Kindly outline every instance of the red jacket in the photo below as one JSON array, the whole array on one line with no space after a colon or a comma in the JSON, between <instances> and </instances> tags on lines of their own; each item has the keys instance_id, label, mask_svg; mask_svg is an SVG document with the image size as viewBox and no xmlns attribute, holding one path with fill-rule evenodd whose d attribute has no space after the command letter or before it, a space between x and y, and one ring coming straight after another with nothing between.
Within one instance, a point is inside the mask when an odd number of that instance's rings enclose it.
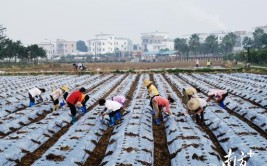
<instances>
[{"instance_id":1,"label":"red jacket","mask_svg":"<svg viewBox=\"0 0 267 166\"><path fill-rule=\"evenodd\" d=\"M77 102L82 102L82 95L83 93L79 91L75 91L71 94L70 95L67 99L67 102L71 104L76 105Z\"/></svg>"}]
</instances>

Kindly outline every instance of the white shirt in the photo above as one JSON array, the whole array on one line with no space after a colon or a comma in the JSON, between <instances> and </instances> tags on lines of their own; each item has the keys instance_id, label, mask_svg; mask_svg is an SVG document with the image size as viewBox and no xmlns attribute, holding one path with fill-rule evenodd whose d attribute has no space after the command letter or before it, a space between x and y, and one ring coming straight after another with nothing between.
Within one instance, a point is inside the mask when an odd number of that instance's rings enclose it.
<instances>
[{"instance_id":1,"label":"white shirt","mask_svg":"<svg viewBox=\"0 0 267 166\"><path fill-rule=\"evenodd\" d=\"M105 105L105 106L107 109L108 110L104 113L106 114L119 110L122 106L122 104L118 103L120 102L110 100L106 100Z\"/></svg>"},{"instance_id":2,"label":"white shirt","mask_svg":"<svg viewBox=\"0 0 267 166\"><path fill-rule=\"evenodd\" d=\"M42 92L41 90L37 88L34 88L28 91L31 95L33 97L39 96L43 93Z\"/></svg>"},{"instance_id":3,"label":"white shirt","mask_svg":"<svg viewBox=\"0 0 267 166\"><path fill-rule=\"evenodd\" d=\"M60 88L55 90L51 93L51 97L52 96L54 100L59 99L63 94L62 88L61 90Z\"/></svg>"},{"instance_id":4,"label":"white shirt","mask_svg":"<svg viewBox=\"0 0 267 166\"><path fill-rule=\"evenodd\" d=\"M206 100L205 100L202 98L198 98L198 99L200 103L200 107L205 108L203 107L207 106L207 104Z\"/></svg>"}]
</instances>

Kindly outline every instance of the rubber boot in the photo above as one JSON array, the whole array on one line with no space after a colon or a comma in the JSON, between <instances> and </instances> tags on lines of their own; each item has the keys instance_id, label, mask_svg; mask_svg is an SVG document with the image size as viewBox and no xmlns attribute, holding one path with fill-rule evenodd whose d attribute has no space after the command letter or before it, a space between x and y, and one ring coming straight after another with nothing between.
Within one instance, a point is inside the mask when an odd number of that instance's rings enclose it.
<instances>
[{"instance_id":1,"label":"rubber boot","mask_svg":"<svg viewBox=\"0 0 267 166\"><path fill-rule=\"evenodd\" d=\"M220 101L219 103L222 108L225 109L226 108L223 101Z\"/></svg>"},{"instance_id":2,"label":"rubber boot","mask_svg":"<svg viewBox=\"0 0 267 166\"><path fill-rule=\"evenodd\" d=\"M154 125L159 125L160 123L160 119L158 117L157 119L155 119L154 123L156 124Z\"/></svg>"},{"instance_id":3,"label":"rubber boot","mask_svg":"<svg viewBox=\"0 0 267 166\"><path fill-rule=\"evenodd\" d=\"M76 121L76 117L75 116L71 116L72 120L71 119L71 124L74 124Z\"/></svg>"},{"instance_id":4,"label":"rubber boot","mask_svg":"<svg viewBox=\"0 0 267 166\"><path fill-rule=\"evenodd\" d=\"M114 117L110 117L110 119L109 126L112 127L115 125L115 118Z\"/></svg>"},{"instance_id":5,"label":"rubber boot","mask_svg":"<svg viewBox=\"0 0 267 166\"><path fill-rule=\"evenodd\" d=\"M35 102L30 102L29 107L31 107L35 105Z\"/></svg>"},{"instance_id":6,"label":"rubber boot","mask_svg":"<svg viewBox=\"0 0 267 166\"><path fill-rule=\"evenodd\" d=\"M122 120L120 112L116 112L115 116L116 118L116 120L121 121Z\"/></svg>"},{"instance_id":7,"label":"rubber boot","mask_svg":"<svg viewBox=\"0 0 267 166\"><path fill-rule=\"evenodd\" d=\"M151 115L154 116L155 115L155 111L153 110L151 110Z\"/></svg>"},{"instance_id":8,"label":"rubber boot","mask_svg":"<svg viewBox=\"0 0 267 166\"><path fill-rule=\"evenodd\" d=\"M81 108L82 114L85 114L86 112L86 107L84 106L82 107Z\"/></svg>"}]
</instances>

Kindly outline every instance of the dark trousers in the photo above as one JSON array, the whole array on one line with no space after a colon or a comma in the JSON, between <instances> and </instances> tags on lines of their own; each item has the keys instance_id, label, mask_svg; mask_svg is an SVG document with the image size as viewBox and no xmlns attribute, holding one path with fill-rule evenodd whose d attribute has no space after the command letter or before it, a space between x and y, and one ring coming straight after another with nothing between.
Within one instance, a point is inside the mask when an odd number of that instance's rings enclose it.
<instances>
[{"instance_id":1,"label":"dark trousers","mask_svg":"<svg viewBox=\"0 0 267 166\"><path fill-rule=\"evenodd\" d=\"M54 105L55 105L59 104L59 100L58 99L54 100L52 96L50 94L50 97Z\"/></svg>"},{"instance_id":2,"label":"dark trousers","mask_svg":"<svg viewBox=\"0 0 267 166\"><path fill-rule=\"evenodd\" d=\"M33 97L32 96L30 93L28 93L29 95L30 102L35 102L35 98Z\"/></svg>"},{"instance_id":3,"label":"dark trousers","mask_svg":"<svg viewBox=\"0 0 267 166\"><path fill-rule=\"evenodd\" d=\"M68 102L67 103L70 109L72 117L73 116L75 116L77 111L76 112L76 108L75 105L72 104Z\"/></svg>"},{"instance_id":4,"label":"dark trousers","mask_svg":"<svg viewBox=\"0 0 267 166\"><path fill-rule=\"evenodd\" d=\"M85 95L85 97L82 103L83 107L87 106L86 105L86 103L89 99L89 96L87 95Z\"/></svg>"},{"instance_id":5,"label":"dark trousers","mask_svg":"<svg viewBox=\"0 0 267 166\"><path fill-rule=\"evenodd\" d=\"M196 122L204 122L204 112L206 107L204 107L202 113L201 111L200 115L196 114L195 116L196 118ZM197 112L197 111L196 110L196 112Z\"/></svg>"},{"instance_id":6,"label":"dark trousers","mask_svg":"<svg viewBox=\"0 0 267 166\"><path fill-rule=\"evenodd\" d=\"M109 114L110 119L111 117L115 117L114 116L118 111L119 113L121 109L119 109L117 110L110 113Z\"/></svg>"},{"instance_id":7,"label":"dark trousers","mask_svg":"<svg viewBox=\"0 0 267 166\"><path fill-rule=\"evenodd\" d=\"M50 97L54 105L55 105L59 104L59 100L58 99L54 100L52 96L50 94ZM66 101L68 94L68 92L65 92L63 95L64 100Z\"/></svg>"}]
</instances>

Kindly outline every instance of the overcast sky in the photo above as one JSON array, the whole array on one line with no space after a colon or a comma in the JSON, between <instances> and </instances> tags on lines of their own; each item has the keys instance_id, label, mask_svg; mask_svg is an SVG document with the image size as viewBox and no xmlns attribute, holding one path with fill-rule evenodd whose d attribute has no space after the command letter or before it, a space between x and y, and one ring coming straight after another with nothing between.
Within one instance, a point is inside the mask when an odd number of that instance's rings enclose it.
<instances>
[{"instance_id":1,"label":"overcast sky","mask_svg":"<svg viewBox=\"0 0 267 166\"><path fill-rule=\"evenodd\" d=\"M267 0L0 0L0 24L7 28L6 34L10 38L16 40L20 40L25 44L29 44L38 43L46 39L54 41L58 38L68 40L82 40L86 41L89 39L94 38L95 34L104 33L110 33L120 37L130 38L135 43L140 43L140 34L146 32L152 32L156 31L163 32L169 32L170 38L175 38L187 34L206 32L212 32L222 30L248 30L252 31L253 27L267 25Z\"/></svg>"}]
</instances>

